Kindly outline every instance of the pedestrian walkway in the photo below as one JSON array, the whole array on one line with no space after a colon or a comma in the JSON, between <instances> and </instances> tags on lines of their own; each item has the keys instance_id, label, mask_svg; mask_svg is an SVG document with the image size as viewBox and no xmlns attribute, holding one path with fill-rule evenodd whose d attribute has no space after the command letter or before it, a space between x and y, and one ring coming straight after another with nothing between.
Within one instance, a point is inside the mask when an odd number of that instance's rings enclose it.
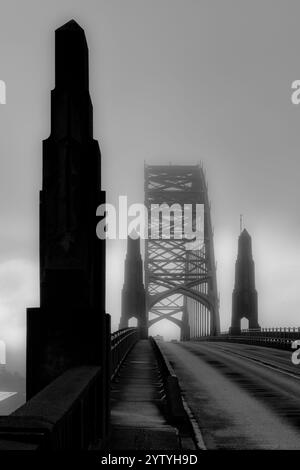
<instances>
[{"instance_id":1,"label":"pedestrian walkway","mask_svg":"<svg viewBox=\"0 0 300 470\"><path fill-rule=\"evenodd\" d=\"M110 442L110 449L126 450L173 450L180 449L180 442L177 429L167 423L164 413L163 388L154 352L149 340L140 340L129 354L121 368L117 378L112 385L112 406L111 413L112 435Z\"/></svg>"}]
</instances>

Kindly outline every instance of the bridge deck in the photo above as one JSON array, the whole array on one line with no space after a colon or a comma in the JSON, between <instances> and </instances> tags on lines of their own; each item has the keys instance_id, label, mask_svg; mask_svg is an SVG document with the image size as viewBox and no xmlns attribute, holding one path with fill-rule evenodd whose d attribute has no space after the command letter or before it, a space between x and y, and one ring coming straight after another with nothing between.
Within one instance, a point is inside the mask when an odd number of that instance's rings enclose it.
<instances>
[{"instance_id":1,"label":"bridge deck","mask_svg":"<svg viewBox=\"0 0 300 470\"><path fill-rule=\"evenodd\" d=\"M118 375L117 380L113 383L112 396L112 408L111 412L112 434L110 448L119 450L132 449L153 449L157 450L180 449L180 442L176 428L168 424L163 412L162 385L156 360L151 344L148 340L140 340L128 355Z\"/></svg>"},{"instance_id":2,"label":"bridge deck","mask_svg":"<svg viewBox=\"0 0 300 470\"><path fill-rule=\"evenodd\" d=\"M209 449L233 449L244 450L263 449L300 450L300 367L291 363L291 351L281 350L250 345L221 342L201 342L174 343L162 343L163 350L172 363L181 385L185 398L197 421L202 433L205 445Z\"/></svg>"}]
</instances>

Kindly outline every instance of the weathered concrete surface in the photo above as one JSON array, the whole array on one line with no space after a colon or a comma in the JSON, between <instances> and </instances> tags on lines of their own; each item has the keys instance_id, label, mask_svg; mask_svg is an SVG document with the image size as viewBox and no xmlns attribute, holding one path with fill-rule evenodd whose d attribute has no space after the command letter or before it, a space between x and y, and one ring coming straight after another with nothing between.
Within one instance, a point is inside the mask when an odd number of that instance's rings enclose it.
<instances>
[{"instance_id":1,"label":"weathered concrete surface","mask_svg":"<svg viewBox=\"0 0 300 470\"><path fill-rule=\"evenodd\" d=\"M148 340L140 340L130 353L121 369L117 380L113 383L111 420L112 424L112 435L110 445L111 449L157 450L180 449L180 441L176 429L168 424L162 412L162 384L152 346Z\"/></svg>"},{"instance_id":2,"label":"weathered concrete surface","mask_svg":"<svg viewBox=\"0 0 300 470\"><path fill-rule=\"evenodd\" d=\"M99 145L93 137L93 109L89 91L88 48L84 30L73 19L55 31L55 87L51 93L51 131L49 137L43 141L43 181L40 193L40 308L28 309L27 318L26 396L30 399L59 376L72 367L91 365L105 367L108 360L105 344L110 333L107 329L107 318L105 314L105 240L98 239L95 232L96 216L96 208L105 201L105 194L101 189L101 162Z\"/></svg>"},{"instance_id":3,"label":"weathered concrete surface","mask_svg":"<svg viewBox=\"0 0 300 470\"><path fill-rule=\"evenodd\" d=\"M177 343L162 343L164 351L171 362L179 379L183 393L201 429L207 449L300 449L300 368L291 364L291 352L239 344L201 342Z\"/></svg>"},{"instance_id":4,"label":"weathered concrete surface","mask_svg":"<svg viewBox=\"0 0 300 470\"><path fill-rule=\"evenodd\" d=\"M8 415L24 403L25 399L25 395L20 393L14 392L0 391L0 416L3 416Z\"/></svg>"},{"instance_id":5,"label":"weathered concrete surface","mask_svg":"<svg viewBox=\"0 0 300 470\"><path fill-rule=\"evenodd\" d=\"M47 450L87 450L91 444L101 437L101 419L103 419L103 409L101 405L101 400L95 400L95 397L101 397L103 370L99 367L85 366L68 370L13 413L9 416L0 418L0 450L7 450L12 449L17 450L32 449Z\"/></svg>"}]
</instances>

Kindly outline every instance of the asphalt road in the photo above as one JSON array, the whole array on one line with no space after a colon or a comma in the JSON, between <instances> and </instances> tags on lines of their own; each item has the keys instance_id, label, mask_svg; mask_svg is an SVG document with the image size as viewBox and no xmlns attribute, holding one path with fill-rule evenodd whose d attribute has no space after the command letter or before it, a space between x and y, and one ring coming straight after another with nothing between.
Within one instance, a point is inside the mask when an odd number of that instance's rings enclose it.
<instances>
[{"instance_id":1,"label":"asphalt road","mask_svg":"<svg viewBox=\"0 0 300 470\"><path fill-rule=\"evenodd\" d=\"M293 365L291 361L291 352L269 348L232 343L208 342L163 343L161 345L177 374L184 395L200 428L205 445L209 449L300 449L300 366Z\"/></svg>"}]
</instances>

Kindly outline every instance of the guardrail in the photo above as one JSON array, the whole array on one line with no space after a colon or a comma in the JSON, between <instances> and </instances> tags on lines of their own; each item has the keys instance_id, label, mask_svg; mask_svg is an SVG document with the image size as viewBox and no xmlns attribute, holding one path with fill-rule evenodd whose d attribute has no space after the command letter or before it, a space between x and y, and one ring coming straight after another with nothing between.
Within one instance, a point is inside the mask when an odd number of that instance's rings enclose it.
<instances>
[{"instance_id":1,"label":"guardrail","mask_svg":"<svg viewBox=\"0 0 300 470\"><path fill-rule=\"evenodd\" d=\"M296 328L266 328L258 330L242 330L241 335L231 335L228 333L223 332L218 336L213 336L198 338L194 340L217 341L224 341L248 344L270 347L281 349L286 349L290 350L292 342L300 338L300 329Z\"/></svg>"},{"instance_id":2,"label":"guardrail","mask_svg":"<svg viewBox=\"0 0 300 470\"><path fill-rule=\"evenodd\" d=\"M57 378L22 406L9 416L0 416L0 450L71 450L101 449L107 440L109 427L110 389L110 379L115 377L122 363L131 349L139 338L138 328L127 328L109 335L105 345L108 350L107 361L103 366L82 366L69 369Z\"/></svg>"},{"instance_id":3,"label":"guardrail","mask_svg":"<svg viewBox=\"0 0 300 470\"><path fill-rule=\"evenodd\" d=\"M83 450L87 449L101 438L101 425L106 411L102 409L100 397L103 380L102 368L94 366L83 366L68 370L11 415L0 417L0 450Z\"/></svg>"},{"instance_id":4,"label":"guardrail","mask_svg":"<svg viewBox=\"0 0 300 470\"><path fill-rule=\"evenodd\" d=\"M111 338L111 380L115 377L119 369L129 352L139 339L139 330L136 328L125 328L112 333Z\"/></svg>"},{"instance_id":5,"label":"guardrail","mask_svg":"<svg viewBox=\"0 0 300 470\"><path fill-rule=\"evenodd\" d=\"M245 329L241 330L242 334L257 332L258 333L266 332L279 333L285 332L288 333L300 333L300 327L277 327L273 328L269 328L251 329Z\"/></svg>"},{"instance_id":6,"label":"guardrail","mask_svg":"<svg viewBox=\"0 0 300 470\"><path fill-rule=\"evenodd\" d=\"M155 354L157 360L163 383L164 387L168 409L168 413L171 419L175 423L181 423L187 421L187 416L184 407L180 389L177 377L173 369L168 360L165 356L157 343L152 336L150 337L150 341L154 350Z\"/></svg>"}]
</instances>

